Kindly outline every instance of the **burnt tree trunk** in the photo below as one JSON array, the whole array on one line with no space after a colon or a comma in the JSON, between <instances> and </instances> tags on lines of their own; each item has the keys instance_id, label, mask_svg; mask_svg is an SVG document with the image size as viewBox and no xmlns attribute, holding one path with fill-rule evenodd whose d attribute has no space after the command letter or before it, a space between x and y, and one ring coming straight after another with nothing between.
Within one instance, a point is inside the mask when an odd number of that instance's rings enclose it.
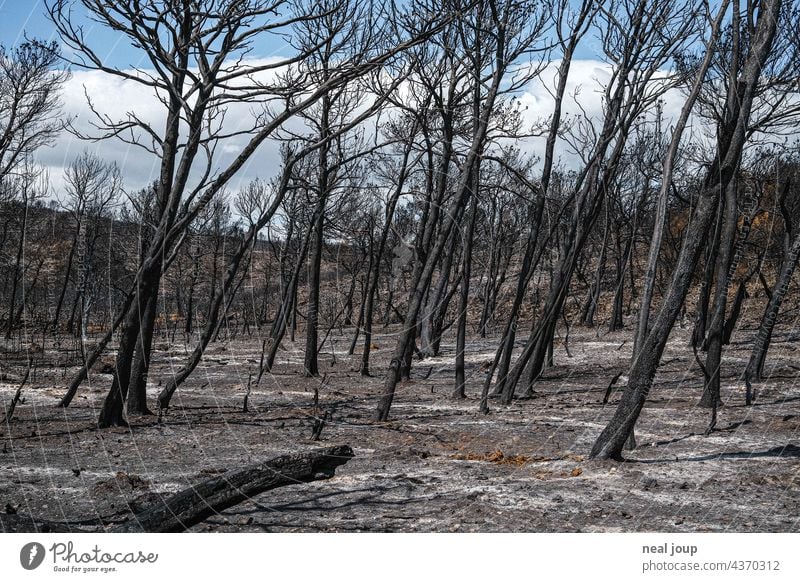
<instances>
[{"instance_id":1,"label":"burnt tree trunk","mask_svg":"<svg viewBox=\"0 0 800 582\"><path fill-rule=\"evenodd\" d=\"M334 476L336 468L346 463L355 456L350 446L344 445L280 456L265 462L257 463L208 479L167 497L136 513L128 520L106 531L113 533L134 533L141 532L156 533L183 532L211 516L246 501L259 494L280 487L328 479ZM96 528L81 527L65 522L54 522L16 515L0 513L0 532L97 532Z\"/></svg>"},{"instance_id":2,"label":"burnt tree trunk","mask_svg":"<svg viewBox=\"0 0 800 582\"><path fill-rule=\"evenodd\" d=\"M472 201L470 211L469 225L465 236L462 257L463 264L462 271L461 290L459 300L456 345L455 378L455 385L454 398L465 398L465 363L466 329L469 301L469 288L471 273L472 245L478 209L477 204L479 188L479 163L477 163L473 171L472 194Z\"/></svg>"},{"instance_id":3,"label":"burnt tree trunk","mask_svg":"<svg viewBox=\"0 0 800 582\"><path fill-rule=\"evenodd\" d=\"M312 225L313 233L313 245L310 258L308 288L309 292L306 325L306 337L304 359L304 374L309 377L318 376L318 348L321 266L321 262L324 243L325 209L329 193L331 173L328 162L330 146L328 140L330 133L330 113L332 105L330 96L326 94L321 101L321 112L320 125L322 129L320 137L322 144L319 150L319 172L317 185L320 211ZM323 69L327 78L327 60Z\"/></svg>"},{"instance_id":4,"label":"burnt tree trunk","mask_svg":"<svg viewBox=\"0 0 800 582\"><path fill-rule=\"evenodd\" d=\"M345 445L301 453L281 456L268 461L247 466L204 481L163 499L150 508L134 515L132 519L112 530L116 533L149 532L154 533L181 532L217 513L246 501L259 494L279 487L334 477L335 468L348 462L354 455L350 447Z\"/></svg>"},{"instance_id":5,"label":"burnt tree trunk","mask_svg":"<svg viewBox=\"0 0 800 582\"><path fill-rule=\"evenodd\" d=\"M761 380L763 376L763 370L775 323L782 304L785 298L800 255L800 229L797 229L791 246L782 265L780 274L767 305L756 335L755 342L743 377L747 382ZM752 404L752 391L748 385L746 400L747 405Z\"/></svg>"},{"instance_id":6,"label":"burnt tree trunk","mask_svg":"<svg viewBox=\"0 0 800 582\"><path fill-rule=\"evenodd\" d=\"M148 415L153 413L147 408L146 397L146 389L149 366L151 358L153 334L157 310L158 294L158 289L155 289L148 299L145 307L139 339L136 348L135 359L131 373L131 384L126 409L128 415Z\"/></svg>"},{"instance_id":7,"label":"burnt tree trunk","mask_svg":"<svg viewBox=\"0 0 800 582\"><path fill-rule=\"evenodd\" d=\"M764 64L771 51L781 7L781 0L765 0L760 7L756 29L742 71L741 91L737 96L734 114L726 126L719 131L718 154L708 171L703 189L695 207L691 223L687 228L682 247L671 282L660 311L631 366L628 383L615 413L594 444L590 455L594 458L618 459L644 405L673 325L685 299L708 228L718 204L719 192L727 189L740 162L742 150L746 141L753 99Z\"/></svg>"},{"instance_id":8,"label":"burnt tree trunk","mask_svg":"<svg viewBox=\"0 0 800 582\"><path fill-rule=\"evenodd\" d=\"M386 247L396 207L400 197L408 175L409 164L413 141L410 138L404 149L402 163L395 190L389 200L385 212L384 223L376 252L371 257L373 268L369 273L369 278L364 305L364 319L363 323L364 339L360 372L362 376L370 376L369 366L372 343L372 335L375 301L380 279L380 266ZM388 302L391 303L391 288L390 290Z\"/></svg>"}]
</instances>

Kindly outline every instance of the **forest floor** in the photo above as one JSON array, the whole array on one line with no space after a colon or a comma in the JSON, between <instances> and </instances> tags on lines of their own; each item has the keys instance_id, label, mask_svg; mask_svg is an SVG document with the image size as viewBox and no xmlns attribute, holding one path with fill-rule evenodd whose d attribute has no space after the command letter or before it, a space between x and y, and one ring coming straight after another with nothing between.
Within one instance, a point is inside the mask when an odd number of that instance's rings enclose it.
<instances>
[{"instance_id":1,"label":"forest floor","mask_svg":"<svg viewBox=\"0 0 800 582\"><path fill-rule=\"evenodd\" d=\"M194 531L476 531L480 532L607 531L800 531L800 394L795 337L786 329L777 334L768 359L769 380L759 384L758 401L745 408L743 386L735 379L745 366L753 330L740 330L723 360L723 400L717 431L704 437L710 411L697 407L703 378L688 345L689 329L676 328L637 428L638 449L627 453L628 462L588 461L590 446L612 413L621 393L617 388L605 407L601 400L612 377L627 369L630 353L629 329L609 334L589 329L571 329L568 357L562 341L556 343L555 364L535 386L535 396L504 407L492 399L488 416L478 412L478 396L498 338L472 339L467 346L468 399L452 400L454 345L445 340L440 357L416 361L411 381L399 385L389 423L372 421L394 338L378 334L371 364L376 377L362 378L357 371L360 355L346 356L350 335L334 333L322 349L319 366L327 378L319 391L320 408L333 412L319 442L312 441L313 393L321 378L302 378L302 340L286 342L272 373L251 391L248 413L242 411L245 385L260 356L261 341L242 339L214 344L195 374L177 392L167 416L132 418L130 429L96 429L95 418L112 376L95 372L68 409L55 408L74 369L63 354L49 346L11 421L0 428L0 509L45 519L71 521L122 516L153 495L177 491L212 475L281 454L337 444L350 444L357 455L329 480L275 489L204 521ZM157 341L148 395L154 399L166 377L185 359L184 348ZM24 366L5 352L0 377L0 403L9 403Z\"/></svg>"}]
</instances>

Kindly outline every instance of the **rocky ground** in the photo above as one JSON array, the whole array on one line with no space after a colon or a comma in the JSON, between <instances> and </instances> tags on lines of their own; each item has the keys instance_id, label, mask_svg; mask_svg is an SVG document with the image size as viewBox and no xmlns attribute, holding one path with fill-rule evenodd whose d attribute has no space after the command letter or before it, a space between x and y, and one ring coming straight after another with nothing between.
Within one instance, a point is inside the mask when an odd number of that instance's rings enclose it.
<instances>
[{"instance_id":1,"label":"rocky ground","mask_svg":"<svg viewBox=\"0 0 800 582\"><path fill-rule=\"evenodd\" d=\"M452 400L454 346L445 341L441 356L416 363L412 381L400 385L389 423L372 421L392 343L391 335L377 336L373 362L374 378L362 378L356 370L360 355L347 356L348 333L328 339L319 362L326 379L301 377L302 337L280 354L274 370L250 394L248 412L242 412L246 384L260 357L261 342L255 338L215 344L194 376L179 390L167 415L132 419L130 429L97 430L94 420L112 376L97 371L66 410L55 407L73 370L63 354L49 345L11 420L0 428L0 510L54 520L122 519L131 508L154 494L173 492L205 478L275 455L335 444L350 444L357 454L332 479L270 491L195 526L195 531L526 531L800 531L800 391L794 337L787 331L779 332L769 358L770 380L760 384L757 404L745 408L743 388L735 379L744 367L753 330L743 330L725 355L719 430L705 437L710 411L696 407L703 381L687 343L688 329L676 329L649 400L637 426L638 447L624 463L587 461L589 448L616 406L619 390L604 407L601 400L612 377L625 369L630 356L629 331L600 335L594 330L571 330L568 346L557 344L554 366L535 387L535 395L505 408L493 399L489 415L478 413L478 395L498 338L472 339L468 349L468 399ZM184 347L158 341L148 390L152 398L185 357ZM1 356L0 402L8 405L24 366L7 352ZM318 443L311 440L313 421L322 409L333 414ZM319 388L320 410L313 406L314 386Z\"/></svg>"}]
</instances>

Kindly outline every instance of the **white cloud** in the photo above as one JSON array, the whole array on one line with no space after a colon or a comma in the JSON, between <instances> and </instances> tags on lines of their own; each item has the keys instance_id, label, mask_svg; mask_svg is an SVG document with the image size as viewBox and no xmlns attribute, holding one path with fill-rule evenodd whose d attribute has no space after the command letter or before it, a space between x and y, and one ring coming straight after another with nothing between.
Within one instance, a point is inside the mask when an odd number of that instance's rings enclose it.
<instances>
[{"instance_id":1,"label":"white cloud","mask_svg":"<svg viewBox=\"0 0 800 582\"><path fill-rule=\"evenodd\" d=\"M87 94L97 110L115 120L123 120L129 110L160 132L164 123L164 107L150 87L98 71L76 71L63 88L64 119L73 119L74 126L82 133L96 135L98 131L91 126L96 120L87 103ZM63 168L85 149L95 153L107 162L115 162L120 167L128 192L143 187L158 177L159 160L142 149L113 138L97 142L88 142L64 132L52 147L41 150L38 157L40 163L48 168L55 193L59 193L63 185ZM611 77L610 65L598 60L576 60L572 63L563 110L564 118L584 112L594 119L601 120L603 87ZM550 63L518 98L526 125L548 118L552 113L555 79L558 63ZM279 145L274 141L266 141L236 176L229 187L234 190L255 177L269 179L279 171ZM226 110L224 130L229 131L244 130L253 124L255 106L247 103L230 105ZM227 139L217 150L217 166L222 167L240 152L249 139L245 135ZM667 126L678 115L684 100L679 91L671 91L665 98L664 114ZM526 151L541 155L544 148L544 138L529 138L518 144ZM576 164L576 158L561 142L557 152L557 161L567 165ZM294 120L291 124L295 130L301 129L301 122ZM261 73L260 80L264 81L275 73ZM262 61L248 61L247 65L254 66Z\"/></svg>"},{"instance_id":2,"label":"white cloud","mask_svg":"<svg viewBox=\"0 0 800 582\"><path fill-rule=\"evenodd\" d=\"M603 105L604 90L612 75L612 66L602 61L585 59L572 61L566 88L566 93L562 106L562 121L565 125L570 118L579 117L585 115L599 126L604 116ZM548 65L537 78L531 81L519 99L525 126L530 127L538 122L549 119L553 112L555 88L559 62L553 62ZM668 130L678 117L685 100L685 94L679 90L673 89L666 92L663 98L663 127ZM560 139L556 151L556 162L569 167L578 164L578 156L569 149L564 141ZM545 138L527 138L521 146L523 150L542 157L544 152Z\"/></svg>"},{"instance_id":3,"label":"white cloud","mask_svg":"<svg viewBox=\"0 0 800 582\"><path fill-rule=\"evenodd\" d=\"M89 100L97 112L113 121L125 121L129 112L152 127L159 134L163 131L166 115L164 104L157 97L154 89L143 84L99 71L75 71L62 88L63 120L69 120L77 132L86 136L98 136L103 133L94 126L100 121L89 105ZM121 168L126 190L131 191L144 187L158 177L160 160L144 149L114 137L100 141L83 140L70 132L63 131L52 146L38 151L37 160L49 171L54 195L62 192L64 168L84 150L93 152L106 162L114 162ZM278 144L267 141L235 177L233 188L256 177L268 178L276 173L279 165ZM225 111L224 132L240 131L252 127L257 107L247 103L229 105ZM224 140L215 157L216 168L223 168L239 153L248 140L248 136L242 135ZM258 74L259 81L265 81L275 73L268 72ZM149 146L151 141L139 130L137 134ZM264 61L248 61L248 66L256 66Z\"/></svg>"}]
</instances>

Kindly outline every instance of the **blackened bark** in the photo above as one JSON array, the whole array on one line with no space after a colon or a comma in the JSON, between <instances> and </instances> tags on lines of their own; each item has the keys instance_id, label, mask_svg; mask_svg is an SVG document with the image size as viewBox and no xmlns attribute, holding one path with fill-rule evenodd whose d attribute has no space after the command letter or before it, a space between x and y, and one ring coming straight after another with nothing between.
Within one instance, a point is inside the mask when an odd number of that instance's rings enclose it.
<instances>
[{"instance_id":1,"label":"blackened bark","mask_svg":"<svg viewBox=\"0 0 800 582\"><path fill-rule=\"evenodd\" d=\"M81 221L79 218L76 222L76 229L72 239L67 259L64 276L60 293L56 304L55 313L53 319L53 331L57 332L60 316L67 290L71 273L81 225Z\"/></svg>"},{"instance_id":2,"label":"blackened bark","mask_svg":"<svg viewBox=\"0 0 800 582\"><path fill-rule=\"evenodd\" d=\"M269 461L247 466L204 481L163 499L144 511L136 514L128 521L112 530L116 533L149 532L154 533L181 532L224 510L239 504L263 492L284 486L332 478L336 468L346 463L354 457L352 449L346 445L277 457Z\"/></svg>"},{"instance_id":3,"label":"blackened bark","mask_svg":"<svg viewBox=\"0 0 800 582\"><path fill-rule=\"evenodd\" d=\"M718 156L709 169L704 186L694 212L692 222L687 228L677 265L662 307L650 332L647 336L631 366L628 383L615 413L594 444L590 457L619 459L625 443L631 433L649 392L668 338L684 300L713 215L718 205L719 192L727 188L738 166L746 139L753 99L764 64L771 51L781 7L781 0L765 0L760 7L756 29L743 69L742 90L737 96L738 105L728 127L719 132Z\"/></svg>"},{"instance_id":4,"label":"blackened bark","mask_svg":"<svg viewBox=\"0 0 800 582\"><path fill-rule=\"evenodd\" d=\"M146 390L149 367L151 357L154 328L157 310L158 296L157 288L149 297L144 310L139 338L137 342L135 358L131 373L131 384L126 409L128 415L148 415L153 413L147 408L146 395Z\"/></svg>"},{"instance_id":5,"label":"blackened bark","mask_svg":"<svg viewBox=\"0 0 800 582\"><path fill-rule=\"evenodd\" d=\"M668 194L673 181L674 168L683 134L703 85L704 80L715 53L715 45L718 41L722 23L730 0L723 0L718 9L716 18L713 23L704 58L696 73L690 93L682 108L674 129L662 168L661 185L658 196L655 219L648 257L648 261L644 276L638 323L634 342L633 357L635 358L638 351L638 347L644 340L649 328L650 313L659 257L666 223Z\"/></svg>"},{"instance_id":6,"label":"blackened bark","mask_svg":"<svg viewBox=\"0 0 800 582\"><path fill-rule=\"evenodd\" d=\"M345 464L355 456L351 447L344 445L279 456L265 462L252 464L203 481L172 495L162 498L150 506L136 513L128 520L106 531L117 533L149 532L154 533L182 532L202 522L209 517L239 504L267 491L280 487L328 479L334 476L336 468ZM0 532L88 532L97 531L98 526L93 519L74 523L47 521L20 515L0 513Z\"/></svg>"},{"instance_id":7,"label":"blackened bark","mask_svg":"<svg viewBox=\"0 0 800 582\"><path fill-rule=\"evenodd\" d=\"M18 287L23 278L23 274L21 268L24 255L24 245L26 238L26 233L28 217L28 195L24 192L24 203L21 209L22 215L21 219L19 239L17 247L17 251L11 278L12 285L8 308L8 317L5 336L7 340L11 338L12 331L16 323L15 319L15 306Z\"/></svg>"},{"instance_id":8,"label":"blackened bark","mask_svg":"<svg viewBox=\"0 0 800 582\"><path fill-rule=\"evenodd\" d=\"M313 226L313 248L310 259L309 272L309 295L306 322L306 341L304 359L304 372L306 376L318 376L318 336L320 293L321 260L323 248L324 206L323 200L323 210L319 214Z\"/></svg>"},{"instance_id":9,"label":"blackened bark","mask_svg":"<svg viewBox=\"0 0 800 582\"><path fill-rule=\"evenodd\" d=\"M722 336L727 305L727 299L729 284L729 268L731 263L737 223L737 182L735 177L726 188L718 257L716 264L715 287L713 309L707 330L705 347L707 351L706 361L704 366L708 375L699 404L707 408L716 408L722 404L720 393L720 370L722 354Z\"/></svg>"},{"instance_id":10,"label":"blackened bark","mask_svg":"<svg viewBox=\"0 0 800 582\"><path fill-rule=\"evenodd\" d=\"M714 274L716 265L722 228L724 206L720 198L717 210L714 231L710 245L706 248L705 263L702 282L697 302L694 327L691 340L691 345L696 348L705 347L706 330L708 323L708 313Z\"/></svg>"},{"instance_id":11,"label":"blackened bark","mask_svg":"<svg viewBox=\"0 0 800 582\"><path fill-rule=\"evenodd\" d=\"M743 376L747 382L761 380L763 376L764 366L774 327L781 306L785 298L800 255L800 228L796 233L792 244L783 262L778 280L771 294L759 327L749 361ZM752 390L748 385L746 397L746 404L752 404Z\"/></svg>"},{"instance_id":12,"label":"blackened bark","mask_svg":"<svg viewBox=\"0 0 800 582\"><path fill-rule=\"evenodd\" d=\"M463 399L466 395L465 388L466 383L465 372L466 327L469 302L469 286L471 274L472 245L477 215L477 204L480 180L479 168L480 164L476 162L472 185L472 201L470 210L469 225L464 240L464 246L462 254L462 266L461 289L459 300L456 346L455 373L455 384L454 397Z\"/></svg>"},{"instance_id":13,"label":"blackened bark","mask_svg":"<svg viewBox=\"0 0 800 582\"><path fill-rule=\"evenodd\" d=\"M320 293L321 263L324 243L325 209L329 193L331 173L328 160L329 156L330 116L332 101L330 95L326 94L321 100L320 133L320 140L322 144L319 150L319 162L317 184L317 194L319 198L319 211L312 225L313 235L313 244L310 258L308 287L309 293L306 323L306 337L304 357L304 374L310 377L319 375L318 366L318 345ZM323 63L324 80L328 79L328 63L330 43L326 46L325 59Z\"/></svg>"},{"instance_id":14,"label":"blackened bark","mask_svg":"<svg viewBox=\"0 0 800 582\"><path fill-rule=\"evenodd\" d=\"M606 260L610 222L608 206L606 203L605 222L604 231L598 264L592 284L589 290L586 302L583 309L582 318L583 324L589 327L593 327L595 314L599 301L606 264Z\"/></svg>"}]
</instances>

